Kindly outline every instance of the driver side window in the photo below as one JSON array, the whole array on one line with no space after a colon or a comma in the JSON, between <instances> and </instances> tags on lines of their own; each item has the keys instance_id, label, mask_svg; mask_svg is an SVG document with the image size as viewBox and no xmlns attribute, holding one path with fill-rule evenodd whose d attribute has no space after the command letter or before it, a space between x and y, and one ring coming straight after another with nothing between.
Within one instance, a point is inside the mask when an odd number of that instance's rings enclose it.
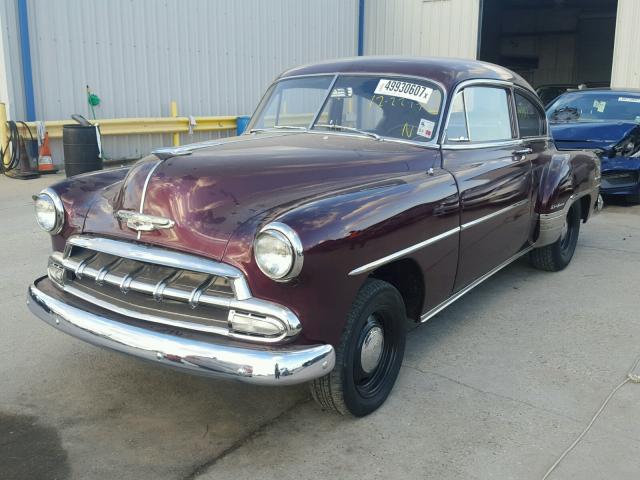
<instances>
[{"instance_id":1,"label":"driver side window","mask_svg":"<svg viewBox=\"0 0 640 480\"><path fill-rule=\"evenodd\" d=\"M506 89L492 86L472 86L458 92L451 105L446 135L446 141L451 143L472 142L492 142L507 141L514 138L511 123L509 108L509 95Z\"/></svg>"}]
</instances>

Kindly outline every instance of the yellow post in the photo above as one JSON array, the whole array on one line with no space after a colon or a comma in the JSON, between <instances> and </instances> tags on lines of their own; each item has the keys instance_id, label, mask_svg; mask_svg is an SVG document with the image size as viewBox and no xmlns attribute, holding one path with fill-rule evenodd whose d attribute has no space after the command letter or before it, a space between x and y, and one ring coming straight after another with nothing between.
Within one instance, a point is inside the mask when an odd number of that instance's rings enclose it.
<instances>
[{"instance_id":1,"label":"yellow post","mask_svg":"<svg viewBox=\"0 0 640 480\"><path fill-rule=\"evenodd\" d=\"M7 118L6 105L0 102L0 146L3 150L3 158L0 160L7 166L8 158L8 143L9 137L7 125Z\"/></svg>"},{"instance_id":2,"label":"yellow post","mask_svg":"<svg viewBox=\"0 0 640 480\"><path fill-rule=\"evenodd\" d=\"M178 111L177 102L175 101L171 101L170 107L171 113L171 117L175 117L174 118L178 117ZM180 146L180 135L178 132L174 132L173 135L173 146Z\"/></svg>"}]
</instances>

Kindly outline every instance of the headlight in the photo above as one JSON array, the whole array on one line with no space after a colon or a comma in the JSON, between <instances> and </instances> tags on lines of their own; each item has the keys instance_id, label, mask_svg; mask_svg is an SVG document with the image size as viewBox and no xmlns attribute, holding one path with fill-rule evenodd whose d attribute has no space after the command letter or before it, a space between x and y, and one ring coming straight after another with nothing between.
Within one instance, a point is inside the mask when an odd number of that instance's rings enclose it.
<instances>
[{"instance_id":1,"label":"headlight","mask_svg":"<svg viewBox=\"0 0 640 480\"><path fill-rule=\"evenodd\" d=\"M64 210L62 202L59 196L51 189L47 188L33 198L35 202L35 209L36 219L40 227L44 230L52 234L58 234L62 229L64 218Z\"/></svg>"},{"instance_id":2,"label":"headlight","mask_svg":"<svg viewBox=\"0 0 640 480\"><path fill-rule=\"evenodd\" d=\"M272 222L261 229L256 238L254 246L254 255L258 266L263 273L272 279L278 281L287 281L297 276L301 270L303 261L303 254L302 245L298 236L295 231L285 224L277 222Z\"/></svg>"}]
</instances>

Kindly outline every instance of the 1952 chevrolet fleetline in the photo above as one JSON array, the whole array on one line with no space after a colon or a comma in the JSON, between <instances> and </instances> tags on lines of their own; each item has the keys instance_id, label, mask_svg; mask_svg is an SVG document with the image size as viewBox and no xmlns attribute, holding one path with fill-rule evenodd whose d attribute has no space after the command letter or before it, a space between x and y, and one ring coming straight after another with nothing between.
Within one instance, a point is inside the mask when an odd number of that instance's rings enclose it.
<instances>
[{"instance_id":1,"label":"1952 chevrolet fleetline","mask_svg":"<svg viewBox=\"0 0 640 480\"><path fill-rule=\"evenodd\" d=\"M597 199L600 179L599 160L591 151L558 152L549 136L544 110L531 87L521 77L499 66L467 60L383 57L361 57L305 66L286 71L270 86L252 118L247 132L239 137L156 151L130 168L81 175L56 184L34 197L38 224L51 234L53 248L46 275L29 286L27 301L32 312L52 326L88 342L184 371L266 385L286 385L309 381L313 397L325 408L362 417L382 405L393 387L403 359L407 321L424 322L510 262L528 253L533 266L553 272L565 268L574 254L581 222L588 221Z\"/></svg>"}]
</instances>

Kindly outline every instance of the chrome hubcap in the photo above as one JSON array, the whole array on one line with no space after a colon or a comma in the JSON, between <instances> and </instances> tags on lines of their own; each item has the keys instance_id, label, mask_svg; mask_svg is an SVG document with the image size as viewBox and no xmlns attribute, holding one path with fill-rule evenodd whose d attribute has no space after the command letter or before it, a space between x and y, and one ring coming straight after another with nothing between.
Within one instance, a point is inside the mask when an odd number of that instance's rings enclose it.
<instances>
[{"instance_id":1,"label":"chrome hubcap","mask_svg":"<svg viewBox=\"0 0 640 480\"><path fill-rule=\"evenodd\" d=\"M367 333L361 348L361 367L366 374L373 372L379 363L382 355L384 344L384 333L381 327L377 326L373 326Z\"/></svg>"}]
</instances>

